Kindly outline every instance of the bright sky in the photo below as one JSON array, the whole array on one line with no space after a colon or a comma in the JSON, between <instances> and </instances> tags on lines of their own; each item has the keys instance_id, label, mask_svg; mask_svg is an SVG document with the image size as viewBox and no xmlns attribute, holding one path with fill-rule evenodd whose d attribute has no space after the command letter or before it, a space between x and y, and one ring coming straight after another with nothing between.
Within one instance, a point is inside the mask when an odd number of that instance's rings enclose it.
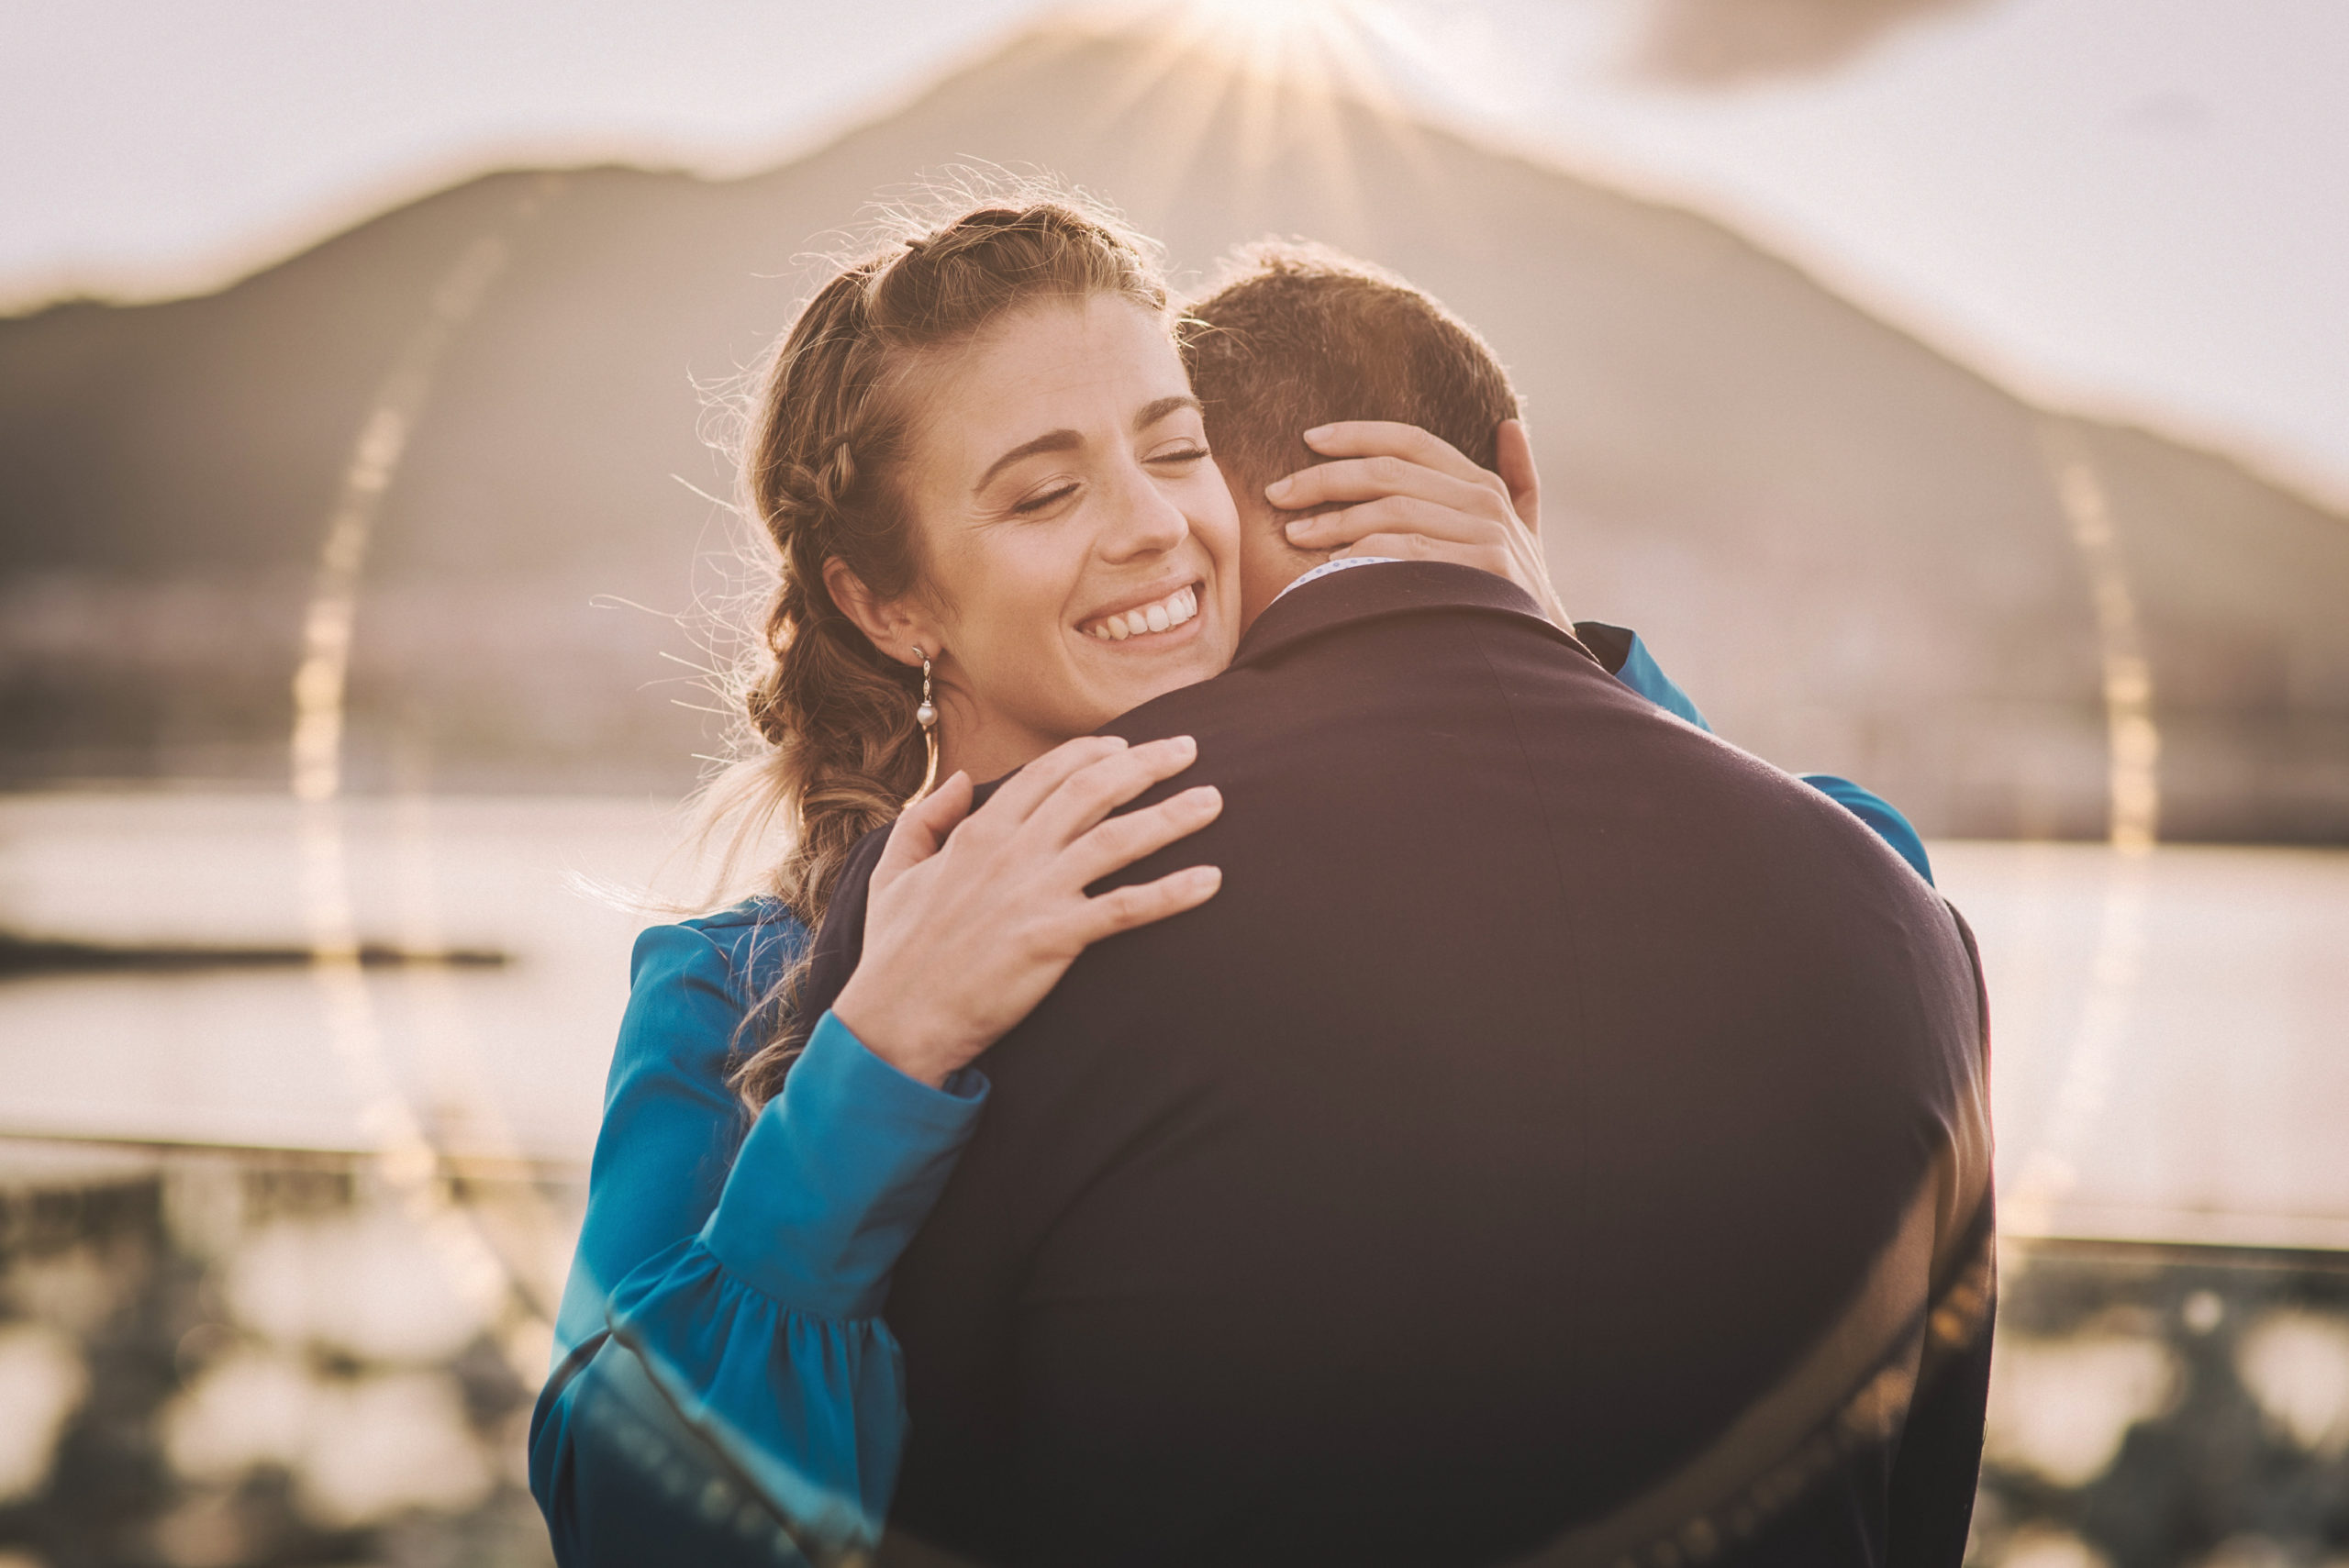
<instances>
[{"instance_id":1,"label":"bright sky","mask_svg":"<svg viewBox=\"0 0 2349 1568\"><path fill-rule=\"evenodd\" d=\"M2031 395L2223 444L2284 476L2349 499L2349 4L2340 0L1978 0L1932 8L1840 66L1702 92L1642 77L1627 63L1659 0L1285 0L1369 19L1429 102L1564 165L1712 211L1875 309ZM854 6L808 0L404 0L397 6L359 0L0 0L0 308L20 308L70 291L142 296L214 286L383 206L490 166L615 160L732 172L764 165L890 102L1046 9L1050 0L907 0Z\"/></svg>"}]
</instances>

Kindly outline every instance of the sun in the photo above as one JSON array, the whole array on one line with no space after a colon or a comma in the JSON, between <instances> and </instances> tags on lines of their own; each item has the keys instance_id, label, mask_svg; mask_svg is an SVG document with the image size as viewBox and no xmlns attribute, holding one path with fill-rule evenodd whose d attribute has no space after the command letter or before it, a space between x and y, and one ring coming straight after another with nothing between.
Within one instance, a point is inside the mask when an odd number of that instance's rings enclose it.
<instances>
[{"instance_id":1,"label":"sun","mask_svg":"<svg viewBox=\"0 0 2349 1568\"><path fill-rule=\"evenodd\" d=\"M1253 73L1278 78L1294 76L1302 71L1319 75L1334 61L1354 61L1369 30L1366 0L1183 0L1172 8L1185 25Z\"/></svg>"},{"instance_id":2,"label":"sun","mask_svg":"<svg viewBox=\"0 0 2349 1568\"><path fill-rule=\"evenodd\" d=\"M1418 139L1399 86L1397 69L1423 53L1397 0L1107 0L1070 15L1079 26L1133 46L1106 95L1100 126L1139 126L1124 117L1146 113L1167 117L1152 123L1152 161L1178 179L1211 138L1221 138L1237 159L1230 200L1245 210L1275 169L1303 170L1338 229L1351 231L1368 208L1357 160L1365 133L1413 158Z\"/></svg>"}]
</instances>

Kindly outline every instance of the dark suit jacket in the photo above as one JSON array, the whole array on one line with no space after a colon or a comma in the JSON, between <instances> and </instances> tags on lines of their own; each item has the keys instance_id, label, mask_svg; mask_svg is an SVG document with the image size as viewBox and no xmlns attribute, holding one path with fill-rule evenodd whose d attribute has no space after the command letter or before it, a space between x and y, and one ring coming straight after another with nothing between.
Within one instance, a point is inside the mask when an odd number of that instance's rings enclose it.
<instances>
[{"instance_id":1,"label":"dark suit jacket","mask_svg":"<svg viewBox=\"0 0 2349 1568\"><path fill-rule=\"evenodd\" d=\"M1337 573L1272 606L1221 677L1153 701L1108 728L1131 739L1195 734L1200 760L1166 789L1215 782L1228 803L1219 822L1129 873L1216 862L1226 882L1207 906L1093 948L1030 1018L981 1059L994 1088L984 1123L896 1275L886 1314L906 1351L913 1428L892 1531L975 1561L1076 1563L1958 1562L1972 1504L1987 1373L1990 1223L1983 1001L1970 940L1955 914L1869 831L1816 792L1639 698L1497 577L1412 562ZM820 938L807 1004L814 1017L853 968L874 840L860 855Z\"/></svg>"}]
</instances>

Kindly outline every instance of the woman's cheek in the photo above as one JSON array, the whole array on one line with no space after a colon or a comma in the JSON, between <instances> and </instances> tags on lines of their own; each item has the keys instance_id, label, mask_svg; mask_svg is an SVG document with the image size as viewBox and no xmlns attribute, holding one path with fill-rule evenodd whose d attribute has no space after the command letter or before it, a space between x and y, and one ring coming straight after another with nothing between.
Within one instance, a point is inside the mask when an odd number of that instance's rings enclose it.
<instances>
[{"instance_id":1,"label":"woman's cheek","mask_svg":"<svg viewBox=\"0 0 2349 1568\"><path fill-rule=\"evenodd\" d=\"M1237 563L1239 524L1236 506L1219 472L1208 464L1197 491L1195 525L1207 538L1211 553L1216 555L1220 566Z\"/></svg>"},{"instance_id":2,"label":"woman's cheek","mask_svg":"<svg viewBox=\"0 0 2349 1568\"><path fill-rule=\"evenodd\" d=\"M1216 570L1218 589L1225 601L1227 611L1237 614L1241 566L1239 525L1236 508L1220 477L1210 467L1205 486L1193 497L1195 504L1189 511L1193 530Z\"/></svg>"}]
</instances>

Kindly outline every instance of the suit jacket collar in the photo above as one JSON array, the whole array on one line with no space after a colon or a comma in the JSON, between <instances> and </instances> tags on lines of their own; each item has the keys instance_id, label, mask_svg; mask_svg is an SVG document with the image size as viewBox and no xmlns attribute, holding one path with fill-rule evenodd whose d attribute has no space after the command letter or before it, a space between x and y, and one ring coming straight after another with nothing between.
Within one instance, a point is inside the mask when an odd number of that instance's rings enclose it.
<instances>
[{"instance_id":1,"label":"suit jacket collar","mask_svg":"<svg viewBox=\"0 0 2349 1568\"><path fill-rule=\"evenodd\" d=\"M1600 662L1580 641L1545 618L1531 597L1513 584L1491 573L1446 562L1396 562L1335 573L1280 597L1265 609L1240 640L1231 666L1235 669L1269 660L1297 643L1340 627L1399 615L1464 609L1528 619L1565 645Z\"/></svg>"},{"instance_id":2,"label":"suit jacket collar","mask_svg":"<svg viewBox=\"0 0 2349 1568\"><path fill-rule=\"evenodd\" d=\"M1230 669L1267 661L1292 646L1340 627L1398 615L1466 610L1524 619L1606 670L1609 665L1575 637L1553 626L1521 589L1494 573L1449 562L1395 562L1338 573L1278 598L1262 613L1239 643ZM1013 773L976 785L973 809L983 805ZM868 838L885 840L889 829L885 826ZM878 861L878 846L872 850L865 869ZM854 923L861 945L862 907ZM861 900L863 877L855 881ZM829 931L834 923L828 916L824 928Z\"/></svg>"}]
</instances>

